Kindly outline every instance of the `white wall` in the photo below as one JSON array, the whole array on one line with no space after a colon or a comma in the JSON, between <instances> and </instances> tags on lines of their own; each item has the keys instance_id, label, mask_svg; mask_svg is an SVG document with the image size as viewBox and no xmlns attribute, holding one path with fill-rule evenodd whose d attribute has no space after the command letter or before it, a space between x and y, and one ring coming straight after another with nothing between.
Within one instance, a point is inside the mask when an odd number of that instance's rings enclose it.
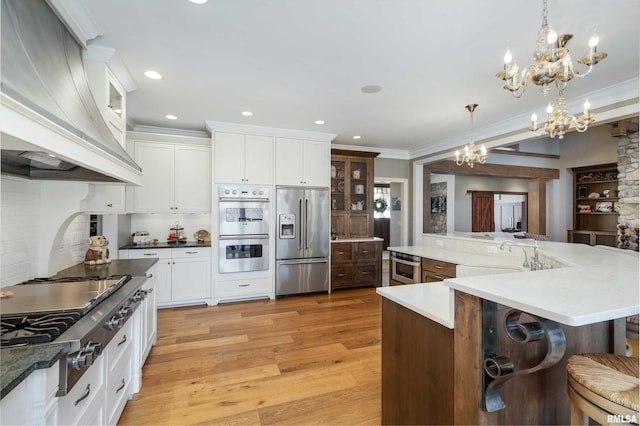
<instances>
[{"instance_id":1,"label":"white wall","mask_svg":"<svg viewBox=\"0 0 640 426\"><path fill-rule=\"evenodd\" d=\"M12 285L36 277L47 277L84 259L84 254L89 246L87 242L89 235L88 216L78 215L83 198L87 195L88 187L86 183L52 182L33 181L16 177L3 176L0 180L1 185L0 246L0 286Z\"/></svg>"}]
</instances>

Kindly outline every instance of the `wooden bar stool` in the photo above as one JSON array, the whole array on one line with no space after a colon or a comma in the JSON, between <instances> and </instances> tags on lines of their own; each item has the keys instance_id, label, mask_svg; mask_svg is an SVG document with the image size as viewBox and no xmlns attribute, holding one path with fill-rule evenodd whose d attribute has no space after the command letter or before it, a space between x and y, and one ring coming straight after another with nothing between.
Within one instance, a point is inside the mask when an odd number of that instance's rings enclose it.
<instances>
[{"instance_id":1,"label":"wooden bar stool","mask_svg":"<svg viewBox=\"0 0 640 426\"><path fill-rule=\"evenodd\" d=\"M604 353L572 355L567 361L568 383L567 389L571 406L571 425L588 425L588 416L602 425L625 423L640 421L639 404L640 381L639 376L639 362L637 358Z\"/></svg>"}]
</instances>

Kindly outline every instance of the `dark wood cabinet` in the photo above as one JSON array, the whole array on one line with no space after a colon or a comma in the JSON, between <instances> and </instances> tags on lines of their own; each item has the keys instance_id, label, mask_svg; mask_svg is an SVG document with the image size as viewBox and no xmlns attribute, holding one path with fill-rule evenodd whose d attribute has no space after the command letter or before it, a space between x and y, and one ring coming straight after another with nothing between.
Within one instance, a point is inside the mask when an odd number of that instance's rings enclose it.
<instances>
[{"instance_id":1,"label":"dark wood cabinet","mask_svg":"<svg viewBox=\"0 0 640 426\"><path fill-rule=\"evenodd\" d=\"M573 229L568 232L568 242L582 243L592 245L604 245L616 247L617 243L616 228L618 220L617 206L618 200L618 190L617 167L615 163L577 168L573 168L573 189L574 193L573 200L574 214Z\"/></svg>"},{"instance_id":2,"label":"dark wood cabinet","mask_svg":"<svg viewBox=\"0 0 640 426\"><path fill-rule=\"evenodd\" d=\"M333 242L331 245L331 269L332 289L347 288L367 286L381 286L382 282L382 241L360 241L356 242Z\"/></svg>"},{"instance_id":3,"label":"dark wood cabinet","mask_svg":"<svg viewBox=\"0 0 640 426\"><path fill-rule=\"evenodd\" d=\"M451 263L428 258L422 258L422 282L425 283L442 281L448 278L455 278L456 274L456 264Z\"/></svg>"},{"instance_id":4,"label":"dark wood cabinet","mask_svg":"<svg viewBox=\"0 0 640 426\"><path fill-rule=\"evenodd\" d=\"M373 208L374 158L378 153L338 150L332 150L331 167L331 222L332 230L341 238L360 238L373 236Z\"/></svg>"}]
</instances>

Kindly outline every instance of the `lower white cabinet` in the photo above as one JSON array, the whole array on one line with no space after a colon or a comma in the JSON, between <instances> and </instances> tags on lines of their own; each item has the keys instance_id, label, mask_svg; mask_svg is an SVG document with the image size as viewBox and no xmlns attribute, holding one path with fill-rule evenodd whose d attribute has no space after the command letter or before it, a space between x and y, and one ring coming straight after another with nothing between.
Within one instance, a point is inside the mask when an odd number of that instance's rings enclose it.
<instances>
[{"instance_id":1,"label":"lower white cabinet","mask_svg":"<svg viewBox=\"0 0 640 426\"><path fill-rule=\"evenodd\" d=\"M134 350L132 374L132 392L135 393L139 392L142 386L142 369L152 347L156 344L157 338L157 319L156 290L155 285L158 274L157 263L147 273L148 278L142 288L148 295L142 300L139 308L134 317L137 327L140 332L136 342Z\"/></svg>"},{"instance_id":2,"label":"lower white cabinet","mask_svg":"<svg viewBox=\"0 0 640 426\"><path fill-rule=\"evenodd\" d=\"M105 423L104 413L105 401L104 385L105 377L105 356L98 356L92 365L86 371L66 396L58 398L58 420L57 424L67 425L84 424L101 425Z\"/></svg>"},{"instance_id":3,"label":"lower white cabinet","mask_svg":"<svg viewBox=\"0 0 640 426\"><path fill-rule=\"evenodd\" d=\"M158 307L173 306L206 302L210 304L211 294L211 247L196 247L154 248L120 250L119 259L159 258L158 263L155 264L156 270L156 302Z\"/></svg>"},{"instance_id":4,"label":"lower white cabinet","mask_svg":"<svg viewBox=\"0 0 640 426\"><path fill-rule=\"evenodd\" d=\"M52 425L57 423L58 413L58 400L56 396L59 380L59 363L64 361L58 361L51 368L37 370L32 373L0 401L0 425Z\"/></svg>"},{"instance_id":5,"label":"lower white cabinet","mask_svg":"<svg viewBox=\"0 0 640 426\"><path fill-rule=\"evenodd\" d=\"M105 389L106 395L105 408L106 420L107 424L112 425L116 424L132 392L132 369L134 358L134 350L139 333L134 332L134 327L136 326L135 315L140 315L142 312L140 305L134 315L133 321L129 320L125 325L116 335L110 343L105 354L107 366L106 368Z\"/></svg>"},{"instance_id":6,"label":"lower white cabinet","mask_svg":"<svg viewBox=\"0 0 640 426\"><path fill-rule=\"evenodd\" d=\"M271 275L266 275L260 272L246 272L248 273L220 274L216 279L214 285L214 291L213 304L216 305L221 302L247 300L261 298L266 298L275 299L275 291L273 279Z\"/></svg>"}]
</instances>

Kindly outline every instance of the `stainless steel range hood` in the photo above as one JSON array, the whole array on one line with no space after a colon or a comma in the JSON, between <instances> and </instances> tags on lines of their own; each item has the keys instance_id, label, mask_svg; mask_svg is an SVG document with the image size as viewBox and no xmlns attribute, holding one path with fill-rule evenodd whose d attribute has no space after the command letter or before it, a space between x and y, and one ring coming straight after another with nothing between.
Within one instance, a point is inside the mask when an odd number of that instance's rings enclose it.
<instances>
[{"instance_id":1,"label":"stainless steel range hood","mask_svg":"<svg viewBox=\"0 0 640 426\"><path fill-rule=\"evenodd\" d=\"M98 108L90 91L83 64L81 47L44 0L2 0L1 21L2 40L1 51L1 101L2 173L25 176L34 179L79 180L141 184L141 170L111 133Z\"/></svg>"}]
</instances>

